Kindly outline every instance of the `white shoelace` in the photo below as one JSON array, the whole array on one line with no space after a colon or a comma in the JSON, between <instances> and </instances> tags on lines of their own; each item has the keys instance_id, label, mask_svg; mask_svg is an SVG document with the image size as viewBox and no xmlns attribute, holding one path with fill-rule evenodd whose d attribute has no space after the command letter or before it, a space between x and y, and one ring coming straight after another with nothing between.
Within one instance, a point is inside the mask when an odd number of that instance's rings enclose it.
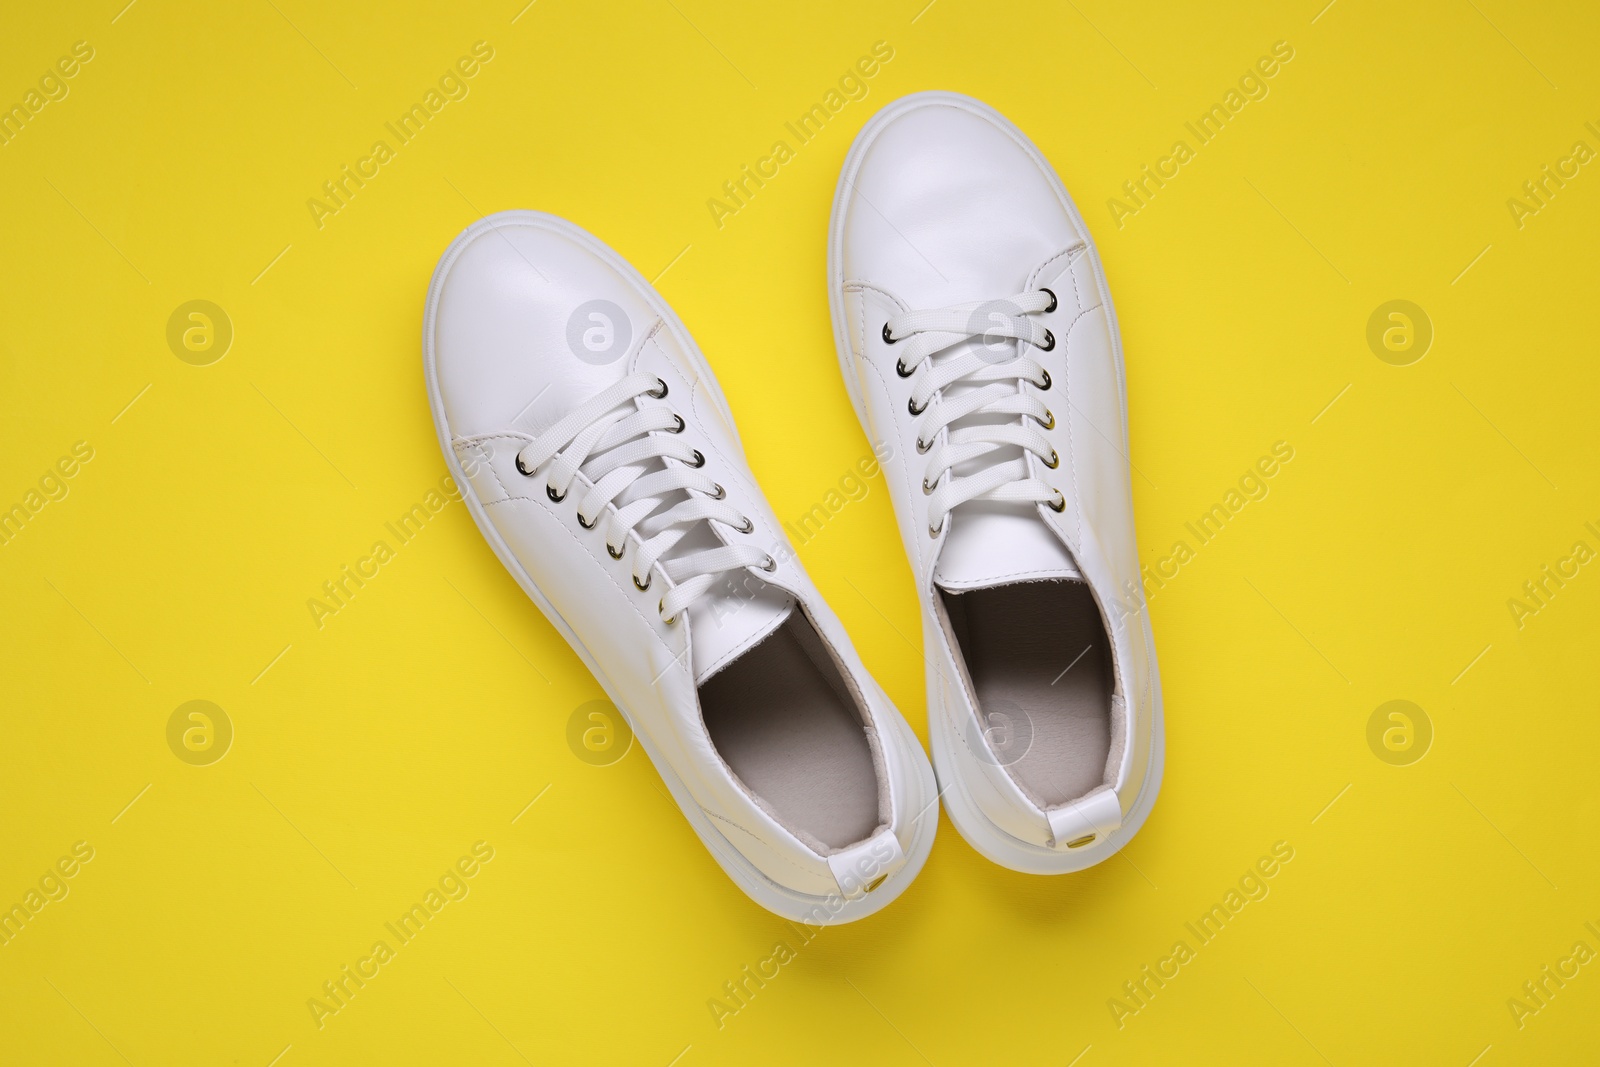
<instances>
[{"instance_id":1,"label":"white shoelace","mask_svg":"<svg viewBox=\"0 0 1600 1067\"><path fill-rule=\"evenodd\" d=\"M1044 503L1060 512L1066 505L1061 492L1029 474L1026 453L1034 453L1051 470L1060 464L1058 454L1030 420L1048 430L1055 426L1054 414L1024 386L1046 391L1052 384L1047 370L1027 352L1028 345L1049 352L1056 338L1030 315L1055 309L1056 295L1045 288L1007 298L904 313L885 322L883 338L893 346L905 342L896 370L903 377L910 377L927 364L909 399L910 414L920 416L916 446L927 457L922 490L929 496L929 535L938 537L951 510L973 499L1018 503ZM973 351L941 355L953 346L975 337L982 341Z\"/></svg>"},{"instance_id":2,"label":"white shoelace","mask_svg":"<svg viewBox=\"0 0 1600 1067\"><path fill-rule=\"evenodd\" d=\"M636 546L632 568L633 581L640 590L648 589L657 565L670 587L657 607L664 622L674 623L686 608L715 584L720 574L753 566L772 571L777 565L765 551L753 545L722 545L667 558L680 541L701 522L721 522L745 534L754 529L752 521L724 501L725 489L701 471L706 458L680 437L684 421L664 404L636 404L640 398L664 399L667 383L653 375L636 373L625 377L587 401L517 452L517 470L530 478L547 464L546 493L553 502L562 501L580 476L590 487L578 504L577 518L585 529L594 529L604 511L606 547L612 558L621 560L632 536Z\"/></svg>"}]
</instances>

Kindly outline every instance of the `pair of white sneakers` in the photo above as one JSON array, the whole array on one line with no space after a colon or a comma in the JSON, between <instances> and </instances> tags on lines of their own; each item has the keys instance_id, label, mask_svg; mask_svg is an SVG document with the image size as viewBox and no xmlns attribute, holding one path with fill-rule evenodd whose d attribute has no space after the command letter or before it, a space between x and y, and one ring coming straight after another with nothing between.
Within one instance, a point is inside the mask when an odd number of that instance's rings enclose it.
<instances>
[{"instance_id":1,"label":"pair of white sneakers","mask_svg":"<svg viewBox=\"0 0 1600 1067\"><path fill-rule=\"evenodd\" d=\"M441 447L477 525L504 564L602 683L709 851L749 897L781 916L818 925L852 921L878 911L908 887L932 850L940 798L958 831L984 856L1013 870L1050 875L1083 869L1118 851L1143 824L1156 799L1163 761L1161 694L1134 539L1121 345L1106 281L1085 225L1051 166L1018 129L989 107L954 93L918 93L885 108L858 135L841 174L828 236L829 295L840 366L856 412L880 459L921 598L932 765L804 571L747 465L731 413L715 378L682 322L649 283L611 249L576 225L540 212L505 211L472 225L449 246L432 277L424 323L425 376Z\"/></svg>"}]
</instances>

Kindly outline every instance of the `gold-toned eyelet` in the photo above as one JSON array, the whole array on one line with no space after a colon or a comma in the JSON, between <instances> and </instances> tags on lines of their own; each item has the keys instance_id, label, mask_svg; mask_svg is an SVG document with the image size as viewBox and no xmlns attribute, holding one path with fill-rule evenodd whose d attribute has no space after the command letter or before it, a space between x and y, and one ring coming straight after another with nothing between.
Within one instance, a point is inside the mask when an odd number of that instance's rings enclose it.
<instances>
[{"instance_id":1,"label":"gold-toned eyelet","mask_svg":"<svg viewBox=\"0 0 1600 1067\"><path fill-rule=\"evenodd\" d=\"M892 336L887 321L883 325L881 334L883 339L886 344L893 344L898 340Z\"/></svg>"},{"instance_id":2,"label":"gold-toned eyelet","mask_svg":"<svg viewBox=\"0 0 1600 1067\"><path fill-rule=\"evenodd\" d=\"M664 398L668 393L668 387L664 380L658 377L659 390L650 390L646 394L657 399Z\"/></svg>"},{"instance_id":3,"label":"gold-toned eyelet","mask_svg":"<svg viewBox=\"0 0 1600 1067\"><path fill-rule=\"evenodd\" d=\"M1066 847L1072 849L1081 847L1091 843L1096 839L1096 835L1092 833L1067 842Z\"/></svg>"},{"instance_id":4,"label":"gold-toned eyelet","mask_svg":"<svg viewBox=\"0 0 1600 1067\"><path fill-rule=\"evenodd\" d=\"M1064 512L1066 508L1066 503L1064 495L1058 488L1055 492L1060 499L1059 505L1053 501L1047 501L1046 504L1054 511L1058 513Z\"/></svg>"},{"instance_id":5,"label":"gold-toned eyelet","mask_svg":"<svg viewBox=\"0 0 1600 1067\"><path fill-rule=\"evenodd\" d=\"M615 560L620 560L624 555L626 546L615 549L607 542L606 547L608 554Z\"/></svg>"},{"instance_id":6,"label":"gold-toned eyelet","mask_svg":"<svg viewBox=\"0 0 1600 1067\"><path fill-rule=\"evenodd\" d=\"M1043 309L1044 313L1054 312L1057 308L1058 304L1056 294L1050 288L1041 287L1040 291L1049 295L1050 299L1049 305Z\"/></svg>"},{"instance_id":7,"label":"gold-toned eyelet","mask_svg":"<svg viewBox=\"0 0 1600 1067\"><path fill-rule=\"evenodd\" d=\"M1043 429L1050 430L1054 428L1056 424L1055 417L1052 410L1046 409L1046 419L1040 420L1035 416L1035 421L1039 423Z\"/></svg>"},{"instance_id":8,"label":"gold-toned eyelet","mask_svg":"<svg viewBox=\"0 0 1600 1067\"><path fill-rule=\"evenodd\" d=\"M519 473L527 477L532 477L536 472L536 468L531 469L525 466L520 450L515 457L515 465Z\"/></svg>"},{"instance_id":9,"label":"gold-toned eyelet","mask_svg":"<svg viewBox=\"0 0 1600 1067\"><path fill-rule=\"evenodd\" d=\"M648 590L651 584L651 576L647 574L645 581L641 584L636 574L632 580L638 590L643 591Z\"/></svg>"},{"instance_id":10,"label":"gold-toned eyelet","mask_svg":"<svg viewBox=\"0 0 1600 1067\"><path fill-rule=\"evenodd\" d=\"M676 623L681 616L681 615L667 616L663 614L661 616L663 623L670 625ZM664 599L658 603L658 613L659 615L664 607Z\"/></svg>"},{"instance_id":11,"label":"gold-toned eyelet","mask_svg":"<svg viewBox=\"0 0 1600 1067\"><path fill-rule=\"evenodd\" d=\"M553 502L559 503L565 499L567 494L564 492L558 495L554 488L547 483L546 489L548 498Z\"/></svg>"},{"instance_id":12,"label":"gold-toned eyelet","mask_svg":"<svg viewBox=\"0 0 1600 1067\"><path fill-rule=\"evenodd\" d=\"M1056 450L1052 449L1049 459L1043 461L1045 466L1049 469L1056 469L1059 465L1059 456Z\"/></svg>"}]
</instances>

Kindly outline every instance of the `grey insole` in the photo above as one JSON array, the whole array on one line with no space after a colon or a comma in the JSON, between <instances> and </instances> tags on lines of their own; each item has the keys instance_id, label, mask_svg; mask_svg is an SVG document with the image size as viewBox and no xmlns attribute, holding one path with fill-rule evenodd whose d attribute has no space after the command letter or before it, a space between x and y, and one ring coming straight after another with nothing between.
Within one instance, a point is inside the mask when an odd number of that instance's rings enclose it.
<instances>
[{"instance_id":1,"label":"grey insole","mask_svg":"<svg viewBox=\"0 0 1600 1067\"><path fill-rule=\"evenodd\" d=\"M1103 783L1111 740L1112 662L1108 640L1097 605L1087 587L1079 582L1041 580L961 593L943 592L943 599L973 684L985 728L999 760L1016 782L1046 809L1078 798Z\"/></svg>"},{"instance_id":2,"label":"grey insole","mask_svg":"<svg viewBox=\"0 0 1600 1067\"><path fill-rule=\"evenodd\" d=\"M802 613L797 611L766 639L704 683L699 690L703 718L715 747L750 792L762 799L783 824L832 848L848 846L868 837L879 826L877 774L865 730L832 660Z\"/></svg>"}]
</instances>

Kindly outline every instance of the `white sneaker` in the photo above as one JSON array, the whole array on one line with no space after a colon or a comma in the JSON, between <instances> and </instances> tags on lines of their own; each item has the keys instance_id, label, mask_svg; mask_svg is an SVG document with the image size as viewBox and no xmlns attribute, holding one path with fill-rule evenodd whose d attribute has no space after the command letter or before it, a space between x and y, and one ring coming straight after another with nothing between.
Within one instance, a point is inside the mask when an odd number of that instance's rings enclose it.
<instances>
[{"instance_id":1,"label":"white sneaker","mask_svg":"<svg viewBox=\"0 0 1600 1067\"><path fill-rule=\"evenodd\" d=\"M1127 450L1125 385L1119 335L1107 286L1087 229L1054 171L1024 135L994 109L956 93L920 93L879 111L858 136L845 163L833 208L829 241L830 300L839 357L852 400L869 437L896 446L883 466L923 606L930 736L945 806L957 828L977 850L999 864L1028 873L1061 873L1089 867L1121 848L1145 821L1158 793L1164 753L1160 686L1136 551Z\"/></svg>"},{"instance_id":2,"label":"white sneaker","mask_svg":"<svg viewBox=\"0 0 1600 1067\"><path fill-rule=\"evenodd\" d=\"M427 298L423 357L431 407L445 457L475 521L504 565L582 658L629 723L695 830L730 877L757 902L779 915L816 924L848 922L880 910L909 885L931 850L937 822L935 779L914 734L863 666L838 621L804 572L749 470L723 394L683 324L644 278L603 243L574 225L543 213L514 211L487 217L460 234L438 263ZM617 828L621 842L641 826Z\"/></svg>"}]
</instances>

